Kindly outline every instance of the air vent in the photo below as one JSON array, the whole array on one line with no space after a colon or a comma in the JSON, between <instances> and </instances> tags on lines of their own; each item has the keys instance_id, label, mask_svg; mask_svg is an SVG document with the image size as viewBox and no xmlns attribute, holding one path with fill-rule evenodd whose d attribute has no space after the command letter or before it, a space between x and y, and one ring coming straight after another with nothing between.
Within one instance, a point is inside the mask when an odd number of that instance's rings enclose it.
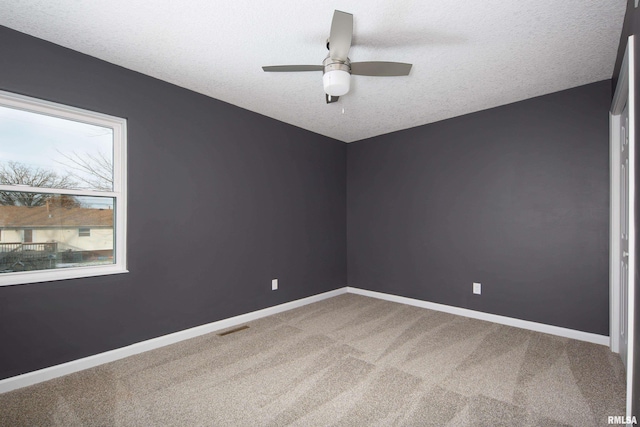
<instances>
[{"instance_id":1,"label":"air vent","mask_svg":"<svg viewBox=\"0 0 640 427\"><path fill-rule=\"evenodd\" d=\"M219 336L224 336L237 332L244 330L249 328L250 327L245 325L240 327L239 327L222 332L217 334Z\"/></svg>"}]
</instances>

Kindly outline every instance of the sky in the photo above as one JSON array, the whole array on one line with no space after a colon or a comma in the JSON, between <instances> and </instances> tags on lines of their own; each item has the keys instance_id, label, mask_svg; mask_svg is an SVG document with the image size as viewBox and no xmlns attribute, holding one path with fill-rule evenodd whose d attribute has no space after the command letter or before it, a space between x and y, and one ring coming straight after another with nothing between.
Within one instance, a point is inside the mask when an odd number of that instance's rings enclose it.
<instances>
[{"instance_id":1,"label":"sky","mask_svg":"<svg viewBox=\"0 0 640 427\"><path fill-rule=\"evenodd\" d=\"M64 155L72 156L76 154L85 158L89 155L97 156L101 153L107 155L113 165L113 133L112 129L75 121L17 109L0 106L0 162L16 161L32 168L40 168L54 171L60 175L65 175L70 171L81 174L77 169L70 169L68 165L72 164ZM113 199L105 197L76 197L85 207L113 209Z\"/></svg>"},{"instance_id":2,"label":"sky","mask_svg":"<svg viewBox=\"0 0 640 427\"><path fill-rule=\"evenodd\" d=\"M0 162L9 161L15 161L29 166L52 170L63 175L70 169L64 165L72 163L60 153L68 155L77 154L81 156L88 154L92 155L105 154L112 160L113 133L112 129L46 115L0 106Z\"/></svg>"}]
</instances>

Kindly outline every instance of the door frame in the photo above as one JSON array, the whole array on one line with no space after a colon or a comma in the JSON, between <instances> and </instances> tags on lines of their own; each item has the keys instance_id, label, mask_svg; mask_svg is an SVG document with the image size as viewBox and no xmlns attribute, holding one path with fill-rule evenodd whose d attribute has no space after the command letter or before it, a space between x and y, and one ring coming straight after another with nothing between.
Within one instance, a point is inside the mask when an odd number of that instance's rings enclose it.
<instances>
[{"instance_id":1,"label":"door frame","mask_svg":"<svg viewBox=\"0 0 640 427\"><path fill-rule=\"evenodd\" d=\"M634 48L635 40L633 34L628 40L619 77L612 102L609 116L610 124L610 265L610 347L613 352L619 353L620 349L620 278L620 234L621 230L620 181L621 177L620 158L620 117L624 107L628 102L629 126L629 155L630 163L629 172L629 254L628 265L629 271L628 284L629 288L627 296L628 300L627 321L628 346L627 351L627 416L631 410L634 346L635 283L636 259L635 242L636 238L635 227L635 117Z\"/></svg>"}]
</instances>

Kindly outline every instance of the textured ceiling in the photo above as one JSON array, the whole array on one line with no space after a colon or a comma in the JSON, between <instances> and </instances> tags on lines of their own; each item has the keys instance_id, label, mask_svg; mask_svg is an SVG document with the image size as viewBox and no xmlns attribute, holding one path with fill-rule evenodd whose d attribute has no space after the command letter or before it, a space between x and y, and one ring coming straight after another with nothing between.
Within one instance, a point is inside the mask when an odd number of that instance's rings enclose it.
<instances>
[{"instance_id":1,"label":"textured ceiling","mask_svg":"<svg viewBox=\"0 0 640 427\"><path fill-rule=\"evenodd\" d=\"M0 24L291 124L347 142L420 125L610 78L613 70L627 0L482 0L454 1L428 0L319 2L308 0L267 1L173 0L5 0L0 3ZM382 60L414 63L409 77L352 77L352 90L335 104L325 104L321 72L285 73L264 73L261 65L320 64L327 53L325 45L334 9L354 14L354 43L349 55L352 61Z\"/></svg>"}]
</instances>

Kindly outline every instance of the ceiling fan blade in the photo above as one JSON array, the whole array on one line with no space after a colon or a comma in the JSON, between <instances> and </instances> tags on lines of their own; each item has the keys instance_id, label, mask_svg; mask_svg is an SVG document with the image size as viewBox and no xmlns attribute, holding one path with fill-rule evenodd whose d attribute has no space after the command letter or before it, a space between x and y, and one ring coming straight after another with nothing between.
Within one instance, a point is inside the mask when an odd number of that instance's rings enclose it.
<instances>
[{"instance_id":1,"label":"ceiling fan blade","mask_svg":"<svg viewBox=\"0 0 640 427\"><path fill-rule=\"evenodd\" d=\"M334 13L331 26L329 41L330 58L335 60L346 61L347 59L352 40L353 28L353 15L342 11L335 10Z\"/></svg>"},{"instance_id":2,"label":"ceiling fan blade","mask_svg":"<svg viewBox=\"0 0 640 427\"><path fill-rule=\"evenodd\" d=\"M393 62L372 61L370 62L359 62L351 63L351 75L376 76L404 76L408 75L412 67L413 64Z\"/></svg>"},{"instance_id":3,"label":"ceiling fan blade","mask_svg":"<svg viewBox=\"0 0 640 427\"><path fill-rule=\"evenodd\" d=\"M324 67L321 65L281 65L279 66L263 66L262 69L266 72L290 72L311 71L323 71Z\"/></svg>"}]
</instances>

